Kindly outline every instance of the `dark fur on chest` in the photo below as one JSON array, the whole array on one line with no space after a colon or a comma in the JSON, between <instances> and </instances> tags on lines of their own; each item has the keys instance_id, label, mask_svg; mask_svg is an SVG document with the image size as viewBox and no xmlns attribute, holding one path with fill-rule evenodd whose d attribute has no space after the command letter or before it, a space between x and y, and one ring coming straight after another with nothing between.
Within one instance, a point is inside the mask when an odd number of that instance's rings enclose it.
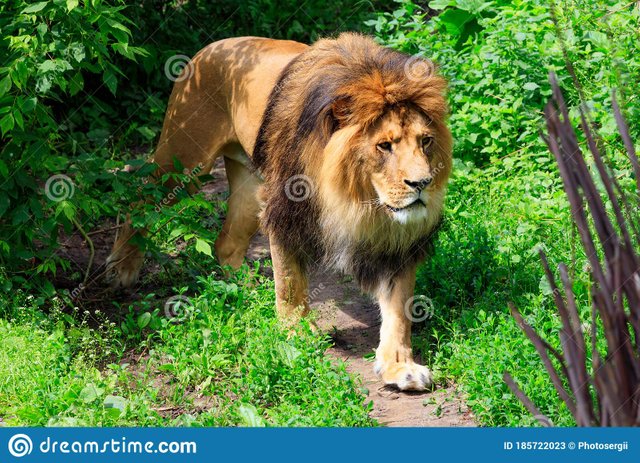
<instances>
[{"instance_id":1,"label":"dark fur on chest","mask_svg":"<svg viewBox=\"0 0 640 463\"><path fill-rule=\"evenodd\" d=\"M383 284L393 285L393 281L396 277L401 275L408 269L423 261L428 255L432 254L434 241L440 228L439 224L429 235L422 238L413 243L401 252L390 252L372 253L369 247L362 245L357 246L354 250L348 271L354 278L363 291L371 292Z\"/></svg>"}]
</instances>

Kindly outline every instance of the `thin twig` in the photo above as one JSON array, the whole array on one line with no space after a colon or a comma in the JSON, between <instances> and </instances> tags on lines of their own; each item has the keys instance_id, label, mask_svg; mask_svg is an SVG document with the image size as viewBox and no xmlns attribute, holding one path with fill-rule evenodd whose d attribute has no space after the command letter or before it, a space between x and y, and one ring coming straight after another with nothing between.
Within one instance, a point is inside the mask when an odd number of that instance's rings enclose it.
<instances>
[{"instance_id":1,"label":"thin twig","mask_svg":"<svg viewBox=\"0 0 640 463\"><path fill-rule=\"evenodd\" d=\"M83 283L83 287L87 283L93 264L94 259L95 255L95 248L93 242L89 236L85 231L82 226L76 218L72 216L71 220L83 237L87 243L89 247L90 252L88 264L86 269L84 278Z\"/></svg>"}]
</instances>

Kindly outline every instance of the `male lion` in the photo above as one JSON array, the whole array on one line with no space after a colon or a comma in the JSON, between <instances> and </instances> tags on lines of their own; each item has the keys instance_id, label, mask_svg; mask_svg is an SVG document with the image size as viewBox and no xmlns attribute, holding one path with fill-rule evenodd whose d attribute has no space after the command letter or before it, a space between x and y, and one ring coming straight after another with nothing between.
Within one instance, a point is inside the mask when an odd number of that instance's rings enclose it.
<instances>
[{"instance_id":1,"label":"male lion","mask_svg":"<svg viewBox=\"0 0 640 463\"><path fill-rule=\"evenodd\" d=\"M294 42L249 37L226 39L207 46L195 56L174 87L154 160L163 172L172 171L174 155L188 169L199 167L207 173L219 156L223 156L230 189L227 217L215 247L219 263L239 267L260 222L269 239L275 282L278 317L290 323L308 312L308 269L320 263L353 276L362 289L376 296L383 316L375 370L386 384L393 384L402 390L423 390L433 382L429 369L414 362L411 349L411 313L417 263L424 259L427 248L441 215L446 184L451 170L451 136L446 124L445 80L435 75L428 62L380 46L368 37L344 33L336 39L323 39L310 46ZM114 286L130 286L136 281L143 259L142 251L129 240L136 231L127 222L108 260ZM414 65L425 73L416 77Z\"/></svg>"}]
</instances>

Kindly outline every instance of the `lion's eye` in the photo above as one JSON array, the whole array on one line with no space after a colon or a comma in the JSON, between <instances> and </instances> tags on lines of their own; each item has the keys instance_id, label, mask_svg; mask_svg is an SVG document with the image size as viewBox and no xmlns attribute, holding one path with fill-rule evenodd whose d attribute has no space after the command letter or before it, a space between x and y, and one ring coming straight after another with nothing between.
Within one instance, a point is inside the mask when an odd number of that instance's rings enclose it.
<instances>
[{"instance_id":1,"label":"lion's eye","mask_svg":"<svg viewBox=\"0 0 640 463\"><path fill-rule=\"evenodd\" d=\"M392 145L390 142L386 141L378 144L377 147L380 151L386 152L390 152L392 147Z\"/></svg>"},{"instance_id":2,"label":"lion's eye","mask_svg":"<svg viewBox=\"0 0 640 463\"><path fill-rule=\"evenodd\" d=\"M423 151L430 147L433 142L434 138L430 136L426 136L422 138L422 147Z\"/></svg>"}]
</instances>

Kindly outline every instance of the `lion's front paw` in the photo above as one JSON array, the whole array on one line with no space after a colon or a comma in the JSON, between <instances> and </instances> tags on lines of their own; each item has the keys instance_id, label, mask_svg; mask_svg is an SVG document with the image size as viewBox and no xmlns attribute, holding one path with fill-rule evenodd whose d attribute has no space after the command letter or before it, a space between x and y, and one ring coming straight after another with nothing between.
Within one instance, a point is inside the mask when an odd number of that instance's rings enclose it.
<instances>
[{"instance_id":1,"label":"lion's front paw","mask_svg":"<svg viewBox=\"0 0 640 463\"><path fill-rule=\"evenodd\" d=\"M381 362L376 362L374 369L375 373L381 377L385 384L397 386L400 390L413 391L422 391L430 388L433 383L433 376L431 372L428 368L411 361L410 362L392 363L385 364Z\"/></svg>"}]
</instances>

